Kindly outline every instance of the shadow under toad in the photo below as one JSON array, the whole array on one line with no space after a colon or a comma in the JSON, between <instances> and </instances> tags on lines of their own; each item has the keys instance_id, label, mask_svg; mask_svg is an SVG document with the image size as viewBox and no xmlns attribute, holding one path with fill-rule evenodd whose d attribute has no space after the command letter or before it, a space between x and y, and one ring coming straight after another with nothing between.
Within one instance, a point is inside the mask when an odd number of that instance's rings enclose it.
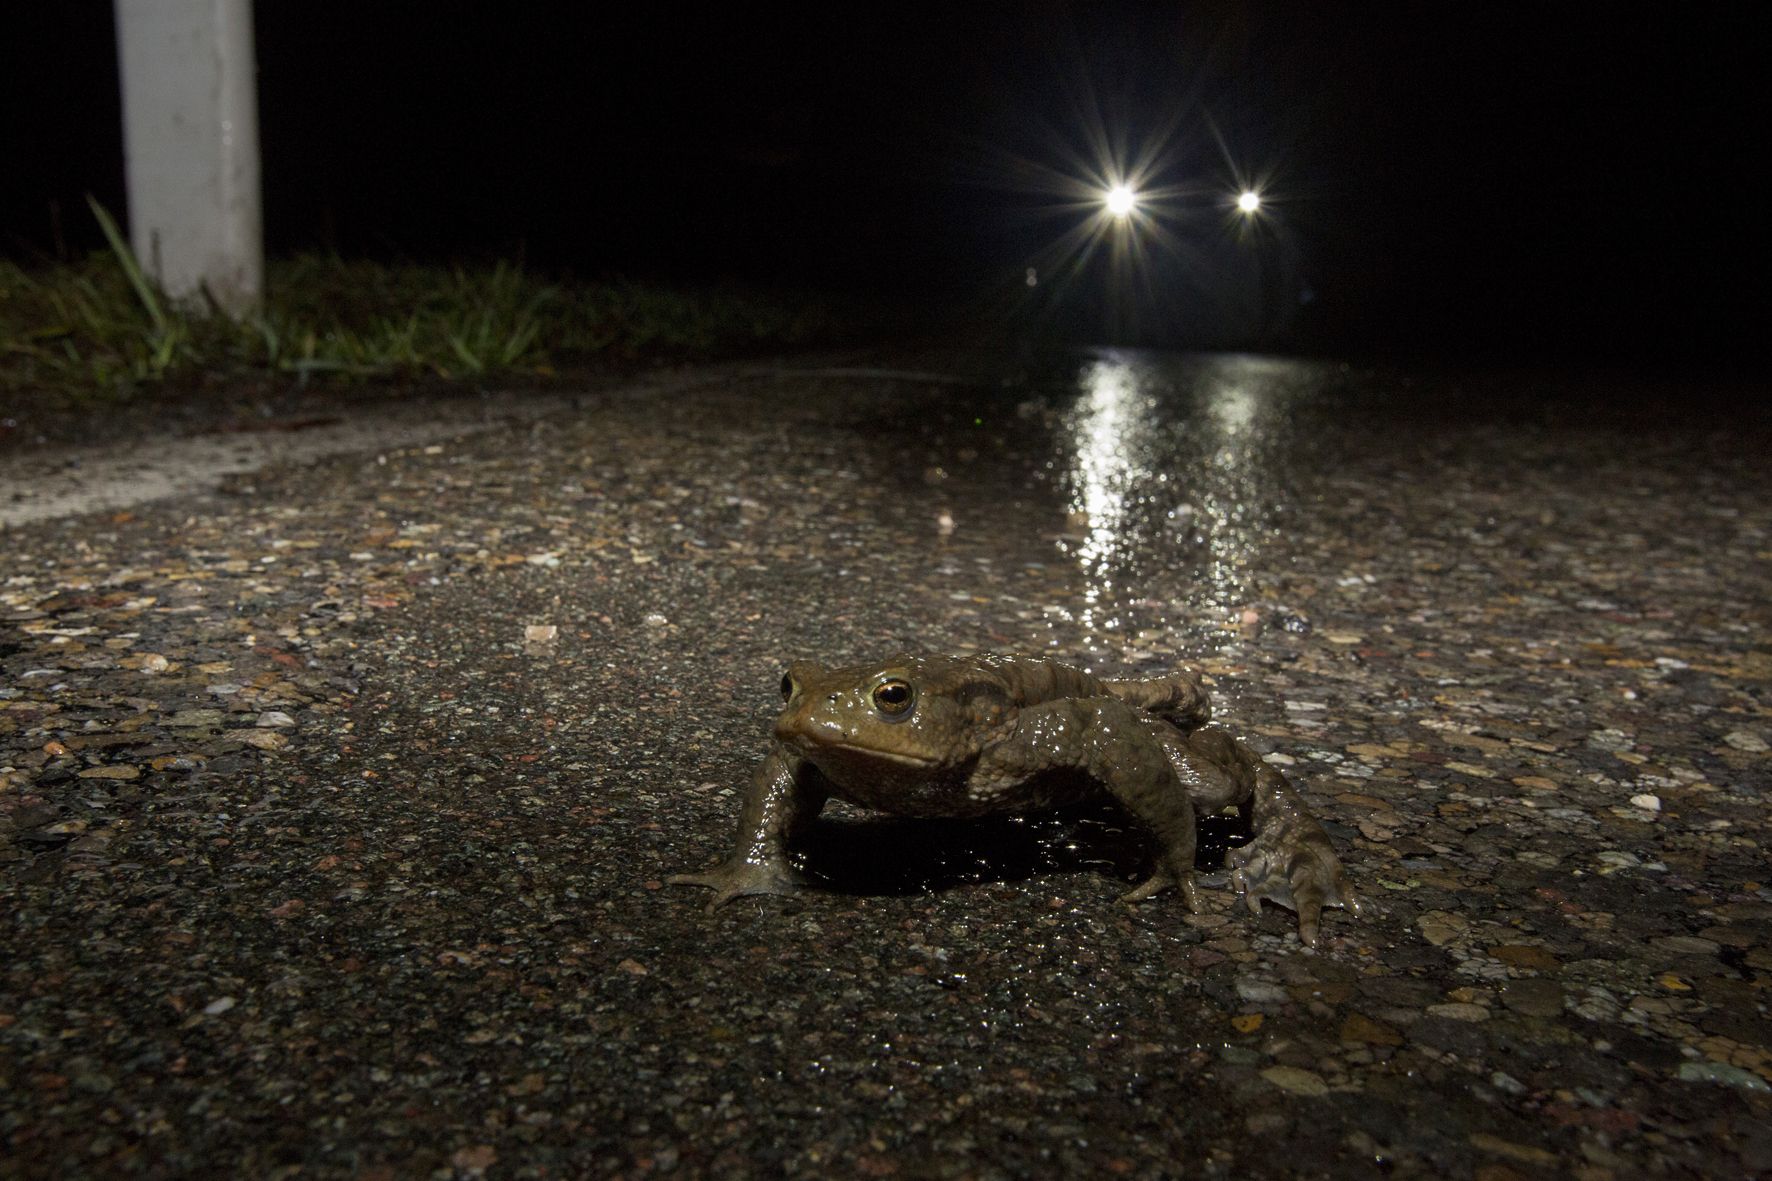
<instances>
[{"instance_id":1,"label":"shadow under toad","mask_svg":"<svg viewBox=\"0 0 1772 1181\"><path fill-rule=\"evenodd\" d=\"M1144 829L1111 803L1061 809L1035 816L998 816L967 820L919 819L825 815L795 848L795 866L825 890L856 895L908 895L935 892L962 885L1022 882L1039 876L1092 872L1132 884L1149 874L1155 847ZM1221 870L1227 850L1247 842L1250 831L1234 816L1200 817L1195 863L1198 872Z\"/></svg>"}]
</instances>

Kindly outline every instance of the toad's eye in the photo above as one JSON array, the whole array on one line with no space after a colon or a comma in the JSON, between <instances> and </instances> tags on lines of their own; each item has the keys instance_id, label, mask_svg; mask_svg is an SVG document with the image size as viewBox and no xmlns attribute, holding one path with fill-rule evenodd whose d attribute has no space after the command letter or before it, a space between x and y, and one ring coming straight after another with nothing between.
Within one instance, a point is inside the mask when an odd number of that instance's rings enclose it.
<instances>
[{"instance_id":1,"label":"toad's eye","mask_svg":"<svg viewBox=\"0 0 1772 1181\"><path fill-rule=\"evenodd\" d=\"M792 674L784 674L780 686L784 702L791 700L794 695L796 687Z\"/></svg>"},{"instance_id":2,"label":"toad's eye","mask_svg":"<svg viewBox=\"0 0 1772 1181\"><path fill-rule=\"evenodd\" d=\"M872 698L875 708L889 719L897 719L908 716L914 702L914 691L911 685L906 681L894 679L885 681L874 688Z\"/></svg>"}]
</instances>

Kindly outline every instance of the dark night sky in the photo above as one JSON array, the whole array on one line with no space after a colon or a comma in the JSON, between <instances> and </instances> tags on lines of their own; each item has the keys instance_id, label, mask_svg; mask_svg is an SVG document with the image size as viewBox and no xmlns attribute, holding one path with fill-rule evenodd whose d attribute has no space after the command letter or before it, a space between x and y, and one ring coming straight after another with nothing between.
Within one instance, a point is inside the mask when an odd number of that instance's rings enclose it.
<instances>
[{"instance_id":1,"label":"dark night sky","mask_svg":"<svg viewBox=\"0 0 1772 1181\"><path fill-rule=\"evenodd\" d=\"M1238 167L1271 177L1267 249L1288 257L1269 296L1314 295L1290 321L1295 342L1315 347L1407 346L1468 351L1552 350L1594 355L1747 352L1765 335L1768 192L1757 177L1767 143L1763 23L1751 5L1643 7L1602 3L1014 4L897 5L857 17L833 7L732 6L716 17L679 5L473 4L261 0L257 12L268 243L275 252L317 247L390 258L456 259L518 254L540 270L745 281L963 297L979 308L1010 297L1028 259L1070 225L1024 185L1028 165L1063 169L1094 116L1134 147L1168 133L1164 183L1198 190L1174 224L1186 258L1158 265L1152 287L1192 291L1241 257L1217 200L1232 178L1214 130ZM58 236L77 248L94 243L80 194L123 204L110 4L70 0L9 10L0 55L0 248L15 256L55 251ZM1089 303L1102 274L1081 277L1067 298Z\"/></svg>"}]
</instances>

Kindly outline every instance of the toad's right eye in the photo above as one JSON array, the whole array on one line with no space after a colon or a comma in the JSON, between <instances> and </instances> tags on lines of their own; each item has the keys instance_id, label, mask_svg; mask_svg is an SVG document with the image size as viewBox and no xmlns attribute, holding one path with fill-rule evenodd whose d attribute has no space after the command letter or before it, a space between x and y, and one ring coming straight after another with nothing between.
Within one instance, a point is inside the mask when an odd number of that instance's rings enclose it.
<instances>
[{"instance_id":1,"label":"toad's right eye","mask_svg":"<svg viewBox=\"0 0 1772 1181\"><path fill-rule=\"evenodd\" d=\"M916 696L911 685L902 679L893 678L882 682L873 690L872 699L877 710L889 720L901 720L908 717Z\"/></svg>"},{"instance_id":2,"label":"toad's right eye","mask_svg":"<svg viewBox=\"0 0 1772 1181\"><path fill-rule=\"evenodd\" d=\"M781 682L781 690L784 702L791 700L794 695L796 687L794 680L791 673L784 675Z\"/></svg>"}]
</instances>

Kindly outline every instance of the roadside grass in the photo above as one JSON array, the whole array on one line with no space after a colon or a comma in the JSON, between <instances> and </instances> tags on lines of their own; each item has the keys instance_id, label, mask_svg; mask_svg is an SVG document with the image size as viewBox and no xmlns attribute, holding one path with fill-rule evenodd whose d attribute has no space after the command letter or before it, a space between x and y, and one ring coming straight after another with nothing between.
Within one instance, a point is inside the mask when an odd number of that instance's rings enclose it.
<instances>
[{"instance_id":1,"label":"roadside grass","mask_svg":"<svg viewBox=\"0 0 1772 1181\"><path fill-rule=\"evenodd\" d=\"M0 260L0 394L8 402L76 404L124 400L148 388L221 380L269 379L304 383L342 379L397 382L423 379L548 378L565 369L657 359L698 359L815 343L839 335L842 317L821 300L723 288L687 289L630 281L549 282L507 262L475 267L389 265L310 254L268 263L263 309L240 321L170 301L144 276L108 214L93 206L112 248L77 262L28 267Z\"/></svg>"}]
</instances>

